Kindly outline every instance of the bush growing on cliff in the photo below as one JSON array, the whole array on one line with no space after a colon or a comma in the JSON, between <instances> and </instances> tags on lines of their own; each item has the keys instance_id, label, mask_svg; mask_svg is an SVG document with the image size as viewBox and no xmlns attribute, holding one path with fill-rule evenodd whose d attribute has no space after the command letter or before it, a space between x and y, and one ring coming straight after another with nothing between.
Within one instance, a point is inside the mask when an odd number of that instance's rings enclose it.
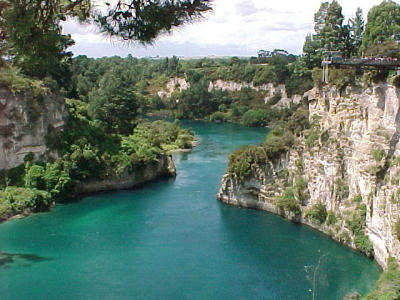
<instances>
[{"instance_id":1,"label":"bush growing on cliff","mask_svg":"<svg viewBox=\"0 0 400 300\"><path fill-rule=\"evenodd\" d=\"M311 220L312 223L319 225L323 224L326 221L328 213L327 215L326 205L325 207L325 205L321 203L318 203L314 205L306 212L306 218L310 220Z\"/></svg>"},{"instance_id":2,"label":"bush growing on cliff","mask_svg":"<svg viewBox=\"0 0 400 300\"><path fill-rule=\"evenodd\" d=\"M397 239L400 241L400 218L395 224L395 231Z\"/></svg>"},{"instance_id":3,"label":"bush growing on cliff","mask_svg":"<svg viewBox=\"0 0 400 300\"><path fill-rule=\"evenodd\" d=\"M382 160L385 155L385 151L381 149L373 149L371 153L371 154L375 160L377 162L383 161Z\"/></svg>"},{"instance_id":4,"label":"bush growing on cliff","mask_svg":"<svg viewBox=\"0 0 400 300\"><path fill-rule=\"evenodd\" d=\"M228 172L237 176L240 181L244 180L247 177L251 174L255 166L266 163L267 157L265 150L261 147L250 145L252 146L241 147L236 150L230 154L228 164Z\"/></svg>"},{"instance_id":5,"label":"bush growing on cliff","mask_svg":"<svg viewBox=\"0 0 400 300\"><path fill-rule=\"evenodd\" d=\"M357 248L362 252L369 257L373 257L374 253L373 247L368 237L364 232L366 215L366 207L364 203L356 210L350 219L346 220L346 224L355 236L354 241Z\"/></svg>"},{"instance_id":6,"label":"bush growing on cliff","mask_svg":"<svg viewBox=\"0 0 400 300\"><path fill-rule=\"evenodd\" d=\"M278 126L271 130L268 134L263 145L269 159L273 160L279 158L281 154L287 151L291 146L293 144L294 138L291 132L285 131L282 127Z\"/></svg>"},{"instance_id":7,"label":"bush growing on cliff","mask_svg":"<svg viewBox=\"0 0 400 300\"><path fill-rule=\"evenodd\" d=\"M337 222L337 218L334 212L330 212L327 214L327 218L326 220L328 225L333 225Z\"/></svg>"},{"instance_id":8,"label":"bush growing on cliff","mask_svg":"<svg viewBox=\"0 0 400 300\"><path fill-rule=\"evenodd\" d=\"M16 213L21 213L27 210L32 212L39 211L49 206L51 200L51 196L48 192L35 189L15 187L6 187L2 194L2 197L9 206L12 211Z\"/></svg>"},{"instance_id":9,"label":"bush growing on cliff","mask_svg":"<svg viewBox=\"0 0 400 300\"><path fill-rule=\"evenodd\" d=\"M301 211L299 203L296 200L294 196L293 189L291 188L286 188L282 196L278 197L275 201L275 205L278 210L283 213L294 213L292 214L297 215L301 214Z\"/></svg>"}]
</instances>

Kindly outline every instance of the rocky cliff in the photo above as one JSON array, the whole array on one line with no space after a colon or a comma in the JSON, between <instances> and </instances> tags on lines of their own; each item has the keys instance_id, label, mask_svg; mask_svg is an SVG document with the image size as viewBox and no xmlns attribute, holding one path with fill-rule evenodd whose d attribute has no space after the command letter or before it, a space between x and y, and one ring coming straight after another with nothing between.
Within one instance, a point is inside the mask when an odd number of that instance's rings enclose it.
<instances>
[{"instance_id":1,"label":"rocky cliff","mask_svg":"<svg viewBox=\"0 0 400 300\"><path fill-rule=\"evenodd\" d=\"M399 227L400 211L400 134L400 98L399 89L384 83L369 87L361 86L348 87L340 93L335 87L315 88L304 95L308 100L309 116L312 126L298 135L289 150L282 153L280 158L253 165L251 175L241 180L234 174L227 173L223 178L218 198L225 203L266 210L313 227L329 235L334 239L368 254L373 254L378 263L385 267L388 257L393 256L400 262L400 243L396 227Z\"/></svg>"},{"instance_id":2,"label":"rocky cliff","mask_svg":"<svg viewBox=\"0 0 400 300\"><path fill-rule=\"evenodd\" d=\"M50 94L38 97L34 95L26 94L14 95L7 87L0 87L0 169L7 169L15 167L23 163L24 157L28 154L32 153L36 159L41 157L45 158L57 154L51 153L46 144L45 138L49 129L61 130L65 124L65 122L68 112L63 98L54 94Z\"/></svg>"},{"instance_id":3,"label":"rocky cliff","mask_svg":"<svg viewBox=\"0 0 400 300\"><path fill-rule=\"evenodd\" d=\"M94 193L108 191L124 189L128 189L140 184L146 182L162 177L176 176L176 171L175 166L170 155L162 155L158 162L149 163L139 170L129 173L130 172L125 172L118 177L114 177L102 180L92 180L79 182L75 187L75 192L77 195Z\"/></svg>"},{"instance_id":4,"label":"rocky cliff","mask_svg":"<svg viewBox=\"0 0 400 300\"><path fill-rule=\"evenodd\" d=\"M231 92L237 92L244 88L249 88L254 90L258 92L262 92L265 94L264 101L266 104L273 98L277 95L280 95L280 100L275 104L271 107L280 108L289 107L291 103L299 104L303 97L299 95L294 95L290 98L287 94L285 84L275 85L270 83L259 86L255 86L252 82L250 83L244 82L226 81L219 79L218 80L210 81L208 87L208 91L217 90L221 90ZM159 97L164 98L169 98L175 90L180 92L189 88L191 84L187 82L185 78L174 77L169 80L166 85L166 89L162 89L157 93Z\"/></svg>"}]
</instances>

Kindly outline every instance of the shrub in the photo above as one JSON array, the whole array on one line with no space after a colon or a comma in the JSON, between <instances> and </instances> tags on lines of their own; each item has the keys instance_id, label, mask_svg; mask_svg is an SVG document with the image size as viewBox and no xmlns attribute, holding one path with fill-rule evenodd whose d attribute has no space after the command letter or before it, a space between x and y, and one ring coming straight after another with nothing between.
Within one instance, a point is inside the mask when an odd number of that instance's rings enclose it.
<instances>
[{"instance_id":1,"label":"shrub","mask_svg":"<svg viewBox=\"0 0 400 300\"><path fill-rule=\"evenodd\" d=\"M323 84L322 79L323 70L320 68L314 68L312 71L312 78L314 85L314 86L318 87L322 87Z\"/></svg>"},{"instance_id":2,"label":"shrub","mask_svg":"<svg viewBox=\"0 0 400 300\"><path fill-rule=\"evenodd\" d=\"M376 161L376 162L380 162L383 158L385 155L385 151L384 151L381 149L375 149L373 150L372 150L371 154Z\"/></svg>"},{"instance_id":3,"label":"shrub","mask_svg":"<svg viewBox=\"0 0 400 300\"><path fill-rule=\"evenodd\" d=\"M3 192L3 198L7 203L13 212L20 213L26 210L31 211L39 211L47 208L50 203L51 197L50 193L45 191L41 191L36 189L24 188L11 187L7 187Z\"/></svg>"},{"instance_id":4,"label":"shrub","mask_svg":"<svg viewBox=\"0 0 400 300\"><path fill-rule=\"evenodd\" d=\"M362 196L359 194L358 194L354 196L352 200L353 202L358 204L361 203L362 199Z\"/></svg>"},{"instance_id":5,"label":"shrub","mask_svg":"<svg viewBox=\"0 0 400 300\"><path fill-rule=\"evenodd\" d=\"M272 159L276 159L280 157L282 153L286 152L290 147L293 143L294 139L293 135L289 132L285 131L283 128L278 126L269 132L263 145L267 154L268 158Z\"/></svg>"},{"instance_id":6,"label":"shrub","mask_svg":"<svg viewBox=\"0 0 400 300\"><path fill-rule=\"evenodd\" d=\"M337 221L337 220L336 216L334 212L329 212L327 215L327 224L330 225L334 225Z\"/></svg>"},{"instance_id":7,"label":"shrub","mask_svg":"<svg viewBox=\"0 0 400 300\"><path fill-rule=\"evenodd\" d=\"M373 247L369 239L364 232L366 213L366 205L361 205L358 211L353 214L351 219L346 220L346 224L355 236L354 241L357 249L358 249L362 252L369 257L373 257L374 254Z\"/></svg>"},{"instance_id":8,"label":"shrub","mask_svg":"<svg viewBox=\"0 0 400 300\"><path fill-rule=\"evenodd\" d=\"M355 81L356 76L356 72L355 70L335 69L330 69L329 72L329 84L337 87L339 91L343 90L346 86L353 84Z\"/></svg>"},{"instance_id":9,"label":"shrub","mask_svg":"<svg viewBox=\"0 0 400 300\"><path fill-rule=\"evenodd\" d=\"M250 110L246 112L245 112L242 117L242 123L247 126L265 126L267 123L267 115L265 110Z\"/></svg>"},{"instance_id":10,"label":"shrub","mask_svg":"<svg viewBox=\"0 0 400 300\"><path fill-rule=\"evenodd\" d=\"M400 241L400 218L395 224L395 231L397 239Z\"/></svg>"},{"instance_id":11,"label":"shrub","mask_svg":"<svg viewBox=\"0 0 400 300\"><path fill-rule=\"evenodd\" d=\"M400 88L400 75L396 75L394 78L393 76L392 83L395 87Z\"/></svg>"},{"instance_id":12,"label":"shrub","mask_svg":"<svg viewBox=\"0 0 400 300\"><path fill-rule=\"evenodd\" d=\"M253 168L257 165L266 163L267 157L265 151L262 147L252 146L241 147L236 150L230 154L228 164L228 172L236 175L240 179L238 180L243 180L252 173Z\"/></svg>"},{"instance_id":13,"label":"shrub","mask_svg":"<svg viewBox=\"0 0 400 300\"><path fill-rule=\"evenodd\" d=\"M283 195L282 196L277 198L275 202L275 205L278 210L282 212L289 212L294 214L297 215L301 214L301 211L299 203L296 200L294 196L293 189L291 188L286 188Z\"/></svg>"},{"instance_id":14,"label":"shrub","mask_svg":"<svg viewBox=\"0 0 400 300\"><path fill-rule=\"evenodd\" d=\"M25 176L25 186L28 188L34 188L42 190L46 190L46 185L45 181L43 177L45 172L45 168L39 165L32 165L31 167L27 169Z\"/></svg>"},{"instance_id":15,"label":"shrub","mask_svg":"<svg viewBox=\"0 0 400 300\"><path fill-rule=\"evenodd\" d=\"M315 132L311 132L307 137L305 141L305 143L308 149L314 148L312 147L316 144L315 143L319 138L319 134Z\"/></svg>"},{"instance_id":16,"label":"shrub","mask_svg":"<svg viewBox=\"0 0 400 300\"><path fill-rule=\"evenodd\" d=\"M282 96L283 95L279 92L275 94L268 100L267 105L268 105L272 106L276 104L281 100Z\"/></svg>"},{"instance_id":17,"label":"shrub","mask_svg":"<svg viewBox=\"0 0 400 300\"><path fill-rule=\"evenodd\" d=\"M324 223L327 218L327 212L326 207L325 205L321 203L318 203L314 205L307 211L306 216L306 218L310 220L315 224L321 225L320 224Z\"/></svg>"},{"instance_id":18,"label":"shrub","mask_svg":"<svg viewBox=\"0 0 400 300\"><path fill-rule=\"evenodd\" d=\"M336 182L337 192L337 196L341 199L347 199L349 195L349 186L345 184L344 183L341 179L338 179Z\"/></svg>"},{"instance_id":19,"label":"shrub","mask_svg":"<svg viewBox=\"0 0 400 300\"><path fill-rule=\"evenodd\" d=\"M210 115L210 121L213 122L226 122L228 118L227 117L223 112L214 112L214 113Z\"/></svg>"}]
</instances>

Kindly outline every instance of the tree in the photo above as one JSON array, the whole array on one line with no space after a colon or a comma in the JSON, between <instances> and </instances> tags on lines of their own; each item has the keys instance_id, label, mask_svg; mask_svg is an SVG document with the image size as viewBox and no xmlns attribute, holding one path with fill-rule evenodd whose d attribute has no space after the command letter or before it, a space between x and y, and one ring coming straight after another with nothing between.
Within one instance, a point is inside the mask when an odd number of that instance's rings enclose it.
<instances>
[{"instance_id":1,"label":"tree","mask_svg":"<svg viewBox=\"0 0 400 300\"><path fill-rule=\"evenodd\" d=\"M381 44L386 41L400 41L400 5L393 1L389 0L390 1L384 1L380 4L374 7L369 11L366 24L362 42L361 50L366 51L370 46L374 45Z\"/></svg>"},{"instance_id":2,"label":"tree","mask_svg":"<svg viewBox=\"0 0 400 300\"><path fill-rule=\"evenodd\" d=\"M347 31L343 29L343 22L344 18L342 12L342 8L339 3L335 0L330 3L326 12L325 22L320 33L321 48L325 50L332 51L344 51L345 47L344 44L344 40L346 36Z\"/></svg>"},{"instance_id":3,"label":"tree","mask_svg":"<svg viewBox=\"0 0 400 300\"><path fill-rule=\"evenodd\" d=\"M174 27L180 26L199 17L204 13L211 10L210 4L212 0L167 0L163 1L157 0L135 0L123 1L119 0L114 6L106 2L108 9L108 13L104 15L100 15L95 16L95 20L98 24L103 32L113 36L117 36L125 40L136 40L143 43L150 43L161 33L168 32Z\"/></svg>"},{"instance_id":4,"label":"tree","mask_svg":"<svg viewBox=\"0 0 400 300\"><path fill-rule=\"evenodd\" d=\"M325 2L321 3L320 7L317 13L314 14L314 21L315 25L314 26L314 30L317 36L318 36L322 33L321 32L325 25L325 21L327 16L329 4L329 2Z\"/></svg>"},{"instance_id":5,"label":"tree","mask_svg":"<svg viewBox=\"0 0 400 300\"><path fill-rule=\"evenodd\" d=\"M134 121L139 107L140 100L138 95L134 93L132 81L127 78L129 75L129 70L125 72L119 68L115 68L104 75L99 84L99 88L92 91L89 95L89 106L88 108L90 116L94 119L102 122L107 132L113 133L130 134L132 131L135 125Z\"/></svg>"},{"instance_id":6,"label":"tree","mask_svg":"<svg viewBox=\"0 0 400 300\"><path fill-rule=\"evenodd\" d=\"M349 30L350 30L349 34L352 41L352 45L354 50L353 54L357 54L359 52L362 41L364 29L364 21L361 8L357 8L357 10L354 18L349 19Z\"/></svg>"},{"instance_id":7,"label":"tree","mask_svg":"<svg viewBox=\"0 0 400 300\"><path fill-rule=\"evenodd\" d=\"M62 84L67 86L68 82L61 82L68 78L71 53L64 51L74 43L67 34L62 36L60 22L68 17L78 17L81 21L85 20L89 21L94 20L103 33L130 41L138 41L142 43L150 43L161 33L168 32L174 27L178 27L199 17L211 9L210 0L137 0L117 1L115 6L105 2L107 9L104 14L94 12L91 8L91 0L52 0L42 1L20 0L0 0L0 55L11 57L12 63L20 67L26 74L41 78L48 76L56 77ZM1 51L7 43L7 52Z\"/></svg>"},{"instance_id":8,"label":"tree","mask_svg":"<svg viewBox=\"0 0 400 300\"><path fill-rule=\"evenodd\" d=\"M303 48L304 59L308 69L312 69L315 67L320 67L322 60L322 54L319 48L320 48L320 43L316 37L316 35L307 34L305 42Z\"/></svg>"}]
</instances>

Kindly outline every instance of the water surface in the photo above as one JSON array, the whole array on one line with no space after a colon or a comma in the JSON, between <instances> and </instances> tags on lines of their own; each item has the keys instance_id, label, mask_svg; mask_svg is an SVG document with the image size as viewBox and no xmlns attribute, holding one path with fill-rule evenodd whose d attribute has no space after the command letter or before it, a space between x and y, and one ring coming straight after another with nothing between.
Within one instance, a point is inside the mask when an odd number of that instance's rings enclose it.
<instances>
[{"instance_id":1,"label":"water surface","mask_svg":"<svg viewBox=\"0 0 400 300\"><path fill-rule=\"evenodd\" d=\"M381 270L376 264L357 253L334 242L325 236L307 227L293 224L277 216L264 212L228 206L216 201L216 194L225 169L228 154L240 145L257 144L265 138L266 129L247 128L231 124L212 124L196 122L188 122L198 136L200 143L191 153L174 155L178 173L177 178L153 182L136 189L86 197L81 201L65 205L58 205L50 212L4 223L0 227L0 299L248 299L312 299L314 269L321 256L321 262L316 274L316 298L321 300L340 299L347 293L356 289L363 293L371 289Z\"/></svg>"}]
</instances>

